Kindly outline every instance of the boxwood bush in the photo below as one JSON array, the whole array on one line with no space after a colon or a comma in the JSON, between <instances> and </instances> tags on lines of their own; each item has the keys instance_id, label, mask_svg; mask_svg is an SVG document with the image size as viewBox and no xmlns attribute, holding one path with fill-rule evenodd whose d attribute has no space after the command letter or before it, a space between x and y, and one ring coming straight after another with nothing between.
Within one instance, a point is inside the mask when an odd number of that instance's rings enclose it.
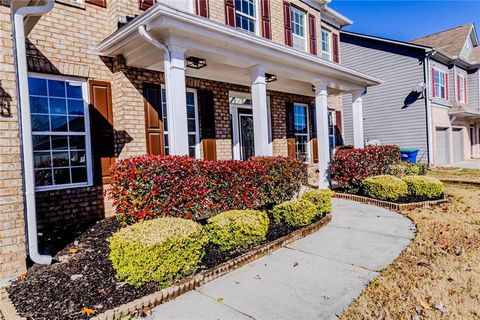
<instances>
[{"instance_id":1,"label":"boxwood bush","mask_svg":"<svg viewBox=\"0 0 480 320\"><path fill-rule=\"evenodd\" d=\"M410 196L421 197L429 199L436 199L440 197L444 192L444 188L443 183L439 180L435 178L426 176L407 176L402 179L406 184L408 188L408 192Z\"/></svg>"},{"instance_id":2,"label":"boxwood bush","mask_svg":"<svg viewBox=\"0 0 480 320\"><path fill-rule=\"evenodd\" d=\"M231 210L219 214L209 219L206 228L210 242L218 246L221 251L228 251L247 247L255 245L265 240L269 224L269 218L265 212L253 210Z\"/></svg>"},{"instance_id":3,"label":"boxwood bush","mask_svg":"<svg viewBox=\"0 0 480 320\"><path fill-rule=\"evenodd\" d=\"M363 191L366 195L376 199L383 200L396 200L407 195L408 191L407 184L403 181L395 176L387 175L380 175L367 178L363 182Z\"/></svg>"},{"instance_id":4,"label":"boxwood bush","mask_svg":"<svg viewBox=\"0 0 480 320\"><path fill-rule=\"evenodd\" d=\"M416 175L427 175L428 165L422 163L416 164L409 162L403 162L398 164L392 165L389 166L387 172L389 175L393 175L400 178L405 176Z\"/></svg>"},{"instance_id":5,"label":"boxwood bush","mask_svg":"<svg viewBox=\"0 0 480 320\"><path fill-rule=\"evenodd\" d=\"M293 200L287 201L275 206L272 211L272 216L275 223L284 223L292 227L300 227L305 226L311 223L313 219L317 216L317 208L312 202L305 200L299 199L301 200Z\"/></svg>"},{"instance_id":6,"label":"boxwood bush","mask_svg":"<svg viewBox=\"0 0 480 320\"><path fill-rule=\"evenodd\" d=\"M300 199L309 201L313 203L316 207L317 211L317 215L323 215L332 211L332 204L331 199L334 193L331 189L323 189L321 190L314 190L308 191L303 194Z\"/></svg>"},{"instance_id":7,"label":"boxwood bush","mask_svg":"<svg viewBox=\"0 0 480 320\"><path fill-rule=\"evenodd\" d=\"M209 240L201 225L193 221L179 218L161 218L156 220L145 221L120 229L108 239L110 251L109 257L115 270L117 279L131 285L139 286L152 281L156 282L162 287L167 287L176 280L194 273L198 266L204 254L204 247Z\"/></svg>"}]
</instances>

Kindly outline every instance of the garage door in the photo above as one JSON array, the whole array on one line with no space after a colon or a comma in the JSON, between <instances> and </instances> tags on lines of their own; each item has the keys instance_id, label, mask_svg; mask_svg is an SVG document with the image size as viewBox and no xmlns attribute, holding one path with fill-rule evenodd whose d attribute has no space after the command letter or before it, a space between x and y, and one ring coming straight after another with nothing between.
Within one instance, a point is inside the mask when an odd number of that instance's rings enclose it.
<instances>
[{"instance_id":1,"label":"garage door","mask_svg":"<svg viewBox=\"0 0 480 320\"><path fill-rule=\"evenodd\" d=\"M439 165L443 165L447 164L448 160L447 154L448 156L447 149L448 151L447 144L448 141L447 136L447 129L445 128L437 128L436 131L436 164Z\"/></svg>"},{"instance_id":2,"label":"garage door","mask_svg":"<svg viewBox=\"0 0 480 320\"><path fill-rule=\"evenodd\" d=\"M462 129L453 129L452 132L453 155L453 161L455 162L464 161L464 144L463 133Z\"/></svg>"}]
</instances>

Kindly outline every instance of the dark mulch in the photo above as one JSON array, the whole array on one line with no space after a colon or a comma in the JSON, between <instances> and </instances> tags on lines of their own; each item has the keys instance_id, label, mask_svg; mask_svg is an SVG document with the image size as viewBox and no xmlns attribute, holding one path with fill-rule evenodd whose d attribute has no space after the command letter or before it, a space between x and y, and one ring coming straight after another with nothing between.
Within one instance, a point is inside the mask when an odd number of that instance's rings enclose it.
<instances>
[{"instance_id":1,"label":"dark mulch","mask_svg":"<svg viewBox=\"0 0 480 320\"><path fill-rule=\"evenodd\" d=\"M440 195L442 196L436 198L432 198L413 196L407 196L394 200L384 200L386 201L394 203L402 204L415 203L417 202L432 201L444 199L444 194ZM372 198L365 194L360 190L353 190L349 189L335 188L334 191L337 192L356 195L370 198Z\"/></svg>"},{"instance_id":2,"label":"dark mulch","mask_svg":"<svg viewBox=\"0 0 480 320\"><path fill-rule=\"evenodd\" d=\"M111 234L121 228L120 223L111 217L97 223L57 254L54 258L59 261L49 266L35 265L29 269L25 277L15 280L8 289L11 298L20 314L28 318L37 320L42 319L48 320L67 319L88 319L87 315L81 313L84 308L94 309L97 314L137 299L161 289L153 282L140 287L131 286L115 280L113 267L108 259L109 250L106 240ZM220 251L213 245L207 245L206 253L198 272L215 267L228 260L236 257L246 252L251 248L224 253ZM271 223L265 244L288 234L296 229L287 226ZM320 216L316 221L321 220Z\"/></svg>"}]
</instances>

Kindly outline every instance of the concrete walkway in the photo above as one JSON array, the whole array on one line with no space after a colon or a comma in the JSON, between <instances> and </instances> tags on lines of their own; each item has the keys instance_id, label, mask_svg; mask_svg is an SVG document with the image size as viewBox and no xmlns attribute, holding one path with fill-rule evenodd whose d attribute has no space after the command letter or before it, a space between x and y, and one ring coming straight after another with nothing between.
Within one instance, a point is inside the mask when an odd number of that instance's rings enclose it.
<instances>
[{"instance_id":1,"label":"concrete walkway","mask_svg":"<svg viewBox=\"0 0 480 320\"><path fill-rule=\"evenodd\" d=\"M378 271L392 262L409 243L414 236L414 227L411 221L396 213L383 209L350 201L335 199L333 217L331 223L317 232L292 244L186 294L168 303L156 307L149 319L222 319L336 319L370 281L378 275Z\"/></svg>"}]
</instances>

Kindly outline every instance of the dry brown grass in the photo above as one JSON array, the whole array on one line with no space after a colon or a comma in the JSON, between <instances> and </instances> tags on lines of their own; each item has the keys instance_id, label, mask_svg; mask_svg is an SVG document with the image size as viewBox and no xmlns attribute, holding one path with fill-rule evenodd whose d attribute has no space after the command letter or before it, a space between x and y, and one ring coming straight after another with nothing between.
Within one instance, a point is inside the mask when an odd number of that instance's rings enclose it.
<instances>
[{"instance_id":1,"label":"dry brown grass","mask_svg":"<svg viewBox=\"0 0 480 320\"><path fill-rule=\"evenodd\" d=\"M417 226L418 232L412 244L366 288L362 295L344 312L341 319L451 319L459 320L470 319L480 319L480 187L457 185L447 185L446 190L452 201L434 208L420 209L404 212Z\"/></svg>"},{"instance_id":2,"label":"dry brown grass","mask_svg":"<svg viewBox=\"0 0 480 320\"><path fill-rule=\"evenodd\" d=\"M430 170L428 174L435 177L439 178L454 179L458 179L468 181L473 181L480 182L480 170L476 169L453 168L439 168L437 169Z\"/></svg>"}]
</instances>

